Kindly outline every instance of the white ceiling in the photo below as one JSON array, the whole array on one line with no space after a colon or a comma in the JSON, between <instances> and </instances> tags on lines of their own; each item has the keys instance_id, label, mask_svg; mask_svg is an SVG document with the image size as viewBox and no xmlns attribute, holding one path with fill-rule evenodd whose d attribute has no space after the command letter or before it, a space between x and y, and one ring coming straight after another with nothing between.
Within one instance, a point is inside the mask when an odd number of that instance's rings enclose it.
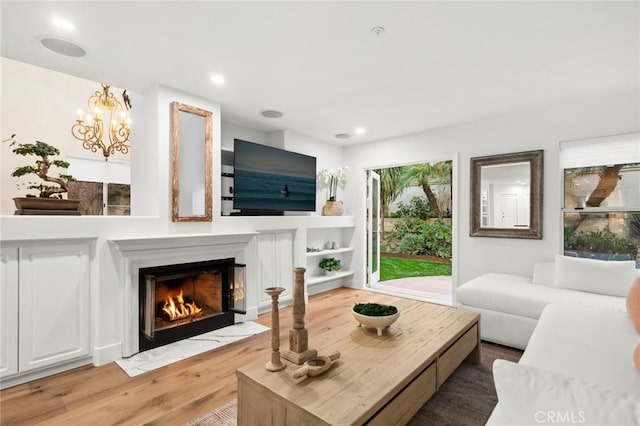
<instances>
[{"instance_id":1,"label":"white ceiling","mask_svg":"<svg viewBox=\"0 0 640 426\"><path fill-rule=\"evenodd\" d=\"M541 105L626 90L640 91L640 2L628 2L478 2L134 2L50 2L1 2L1 56L143 93L158 83L221 102L224 121L264 131L287 129L338 145L383 139ZM38 39L45 35L57 35L76 42L89 50L89 56L77 59L58 55L42 47ZM75 31L67 33L52 26L49 19L56 14L75 23ZM337 133L353 133L356 126L366 127L366 134L342 141L333 137ZM268 119L258 115L263 109L278 109L285 113L284 118ZM217 88L209 81L213 72L226 75L226 86ZM383 25L385 34L375 37L370 28Z\"/></svg>"}]
</instances>

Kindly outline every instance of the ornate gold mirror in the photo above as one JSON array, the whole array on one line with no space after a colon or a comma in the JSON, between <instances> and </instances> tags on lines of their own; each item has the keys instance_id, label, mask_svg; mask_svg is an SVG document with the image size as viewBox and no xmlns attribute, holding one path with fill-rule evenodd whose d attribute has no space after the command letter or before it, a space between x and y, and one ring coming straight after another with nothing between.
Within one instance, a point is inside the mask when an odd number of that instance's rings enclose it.
<instances>
[{"instance_id":1,"label":"ornate gold mirror","mask_svg":"<svg viewBox=\"0 0 640 426\"><path fill-rule=\"evenodd\" d=\"M202 109L176 102L172 102L171 106L172 116L172 218L173 222L192 221L212 221L212 113Z\"/></svg>"},{"instance_id":2,"label":"ornate gold mirror","mask_svg":"<svg viewBox=\"0 0 640 426\"><path fill-rule=\"evenodd\" d=\"M542 239L543 177L543 150L531 151L471 158L470 236L510 238Z\"/></svg>"}]
</instances>

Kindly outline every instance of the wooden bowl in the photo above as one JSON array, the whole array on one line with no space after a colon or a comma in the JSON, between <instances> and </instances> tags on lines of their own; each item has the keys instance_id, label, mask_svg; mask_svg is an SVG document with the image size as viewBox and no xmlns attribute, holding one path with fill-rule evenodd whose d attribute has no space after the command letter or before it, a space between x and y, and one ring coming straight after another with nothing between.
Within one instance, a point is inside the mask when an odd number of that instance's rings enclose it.
<instances>
[{"instance_id":1,"label":"wooden bowl","mask_svg":"<svg viewBox=\"0 0 640 426\"><path fill-rule=\"evenodd\" d=\"M395 322L398 318L400 313L399 311L394 314L385 316L370 316L364 315L357 313L352 307L352 313L354 317L358 323L358 326L372 327L377 329L377 335L382 336L383 330L387 328Z\"/></svg>"}]
</instances>

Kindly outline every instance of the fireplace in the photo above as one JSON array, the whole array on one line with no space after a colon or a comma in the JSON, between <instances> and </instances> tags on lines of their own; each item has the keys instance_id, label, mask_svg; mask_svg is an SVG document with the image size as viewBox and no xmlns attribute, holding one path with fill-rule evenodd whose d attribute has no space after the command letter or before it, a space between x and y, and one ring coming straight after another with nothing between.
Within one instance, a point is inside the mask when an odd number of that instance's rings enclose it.
<instances>
[{"instance_id":1,"label":"fireplace","mask_svg":"<svg viewBox=\"0 0 640 426\"><path fill-rule=\"evenodd\" d=\"M235 264L235 258L223 259L143 268L139 268L139 351L143 351L234 324L234 313L245 313L244 285L245 265Z\"/></svg>"}]
</instances>

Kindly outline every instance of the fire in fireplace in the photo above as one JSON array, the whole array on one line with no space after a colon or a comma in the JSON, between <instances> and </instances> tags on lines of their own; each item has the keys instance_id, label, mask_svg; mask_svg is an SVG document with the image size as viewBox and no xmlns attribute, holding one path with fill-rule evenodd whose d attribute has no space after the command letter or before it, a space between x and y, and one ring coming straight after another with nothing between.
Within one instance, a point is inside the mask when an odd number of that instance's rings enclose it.
<instances>
[{"instance_id":1,"label":"fire in fireplace","mask_svg":"<svg viewBox=\"0 0 640 426\"><path fill-rule=\"evenodd\" d=\"M245 313L244 287L245 265L236 264L234 259L216 260L175 265L171 265L140 269L139 285L140 291L140 329L139 350L143 351L230 325L234 324L234 313Z\"/></svg>"}]
</instances>

